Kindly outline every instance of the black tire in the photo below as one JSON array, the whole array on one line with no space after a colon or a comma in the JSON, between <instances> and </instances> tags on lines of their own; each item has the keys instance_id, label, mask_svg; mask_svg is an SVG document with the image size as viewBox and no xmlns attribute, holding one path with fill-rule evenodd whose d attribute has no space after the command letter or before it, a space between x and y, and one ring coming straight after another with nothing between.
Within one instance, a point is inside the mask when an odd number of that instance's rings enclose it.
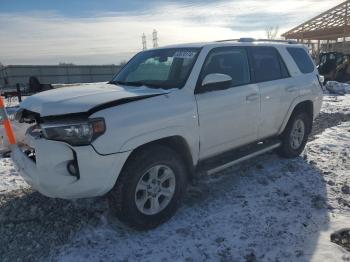
<instances>
[{"instance_id":1,"label":"black tire","mask_svg":"<svg viewBox=\"0 0 350 262\"><path fill-rule=\"evenodd\" d=\"M180 204L186 191L187 181L187 172L184 163L181 158L176 152L169 148L161 145L153 145L137 151L131 155L123 169L113 189L109 192L108 196L110 209L117 218L130 226L139 230L145 230L154 228L168 220L173 216ZM175 176L175 190L171 199L167 206L157 214L147 215L140 211L136 204L136 188L140 180L148 170L157 165L164 165L170 168Z\"/></svg>"},{"instance_id":2,"label":"black tire","mask_svg":"<svg viewBox=\"0 0 350 262\"><path fill-rule=\"evenodd\" d=\"M308 114L304 112L300 111L295 111L292 115L281 137L282 142L281 146L277 149L277 153L282 157L287 158L294 158L300 155L304 149L308 139L309 134L311 133L312 125L312 117ZM292 134L293 128L295 124L298 121L302 121L304 125L304 135L301 142L299 146L293 148L292 143Z\"/></svg>"}]
</instances>

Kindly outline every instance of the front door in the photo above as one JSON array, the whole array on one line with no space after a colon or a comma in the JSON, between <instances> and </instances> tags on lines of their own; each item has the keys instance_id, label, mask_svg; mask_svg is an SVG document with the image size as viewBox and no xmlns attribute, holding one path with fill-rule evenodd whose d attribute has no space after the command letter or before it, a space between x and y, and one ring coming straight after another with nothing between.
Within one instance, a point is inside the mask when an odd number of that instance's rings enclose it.
<instances>
[{"instance_id":1,"label":"front door","mask_svg":"<svg viewBox=\"0 0 350 262\"><path fill-rule=\"evenodd\" d=\"M219 48L214 48L208 55L201 72L196 90L196 98L199 118L200 136L200 158L202 159L257 140L257 130L260 108L260 95L257 85L251 83L251 77L247 50L243 47L221 47ZM207 90L201 84L205 76L215 73L224 74L232 77L232 82L228 87L215 89L211 88Z\"/></svg>"}]
</instances>

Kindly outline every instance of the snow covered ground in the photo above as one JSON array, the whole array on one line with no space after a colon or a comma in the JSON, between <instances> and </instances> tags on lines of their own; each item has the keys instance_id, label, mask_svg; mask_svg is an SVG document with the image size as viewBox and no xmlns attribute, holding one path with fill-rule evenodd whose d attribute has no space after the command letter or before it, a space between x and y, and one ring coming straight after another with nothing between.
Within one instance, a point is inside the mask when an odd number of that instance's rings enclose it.
<instances>
[{"instance_id":1,"label":"snow covered ground","mask_svg":"<svg viewBox=\"0 0 350 262\"><path fill-rule=\"evenodd\" d=\"M29 187L19 174L16 171L11 160L7 158L0 158L0 194L5 194L7 193L15 190L24 188Z\"/></svg>"},{"instance_id":2,"label":"snow covered ground","mask_svg":"<svg viewBox=\"0 0 350 262\"><path fill-rule=\"evenodd\" d=\"M4 244L3 255L0 251L0 261L10 261L14 259L27 260L26 254L39 254L41 260L68 261L307 261L350 261L350 253L339 246L330 242L330 235L337 230L350 227L350 121L339 123L335 120L336 126L329 125L325 128L318 128L301 157L291 160L282 159L271 153L258 157L215 175L201 178L196 185L191 187L184 203L173 219L158 228L148 232L138 232L124 226L110 216L104 199L93 202L86 200L71 202L49 199L38 195L27 189L25 184L15 171L10 159L0 159L0 246ZM326 96L320 119L350 115L350 95L342 96ZM5 216L16 216L16 212L24 215L25 219L13 219L9 222ZM91 222L84 217L97 216L97 222ZM67 237L62 238L60 233L65 230L70 232ZM50 218L53 222L43 226ZM59 215L52 213L62 211Z\"/></svg>"},{"instance_id":3,"label":"snow covered ground","mask_svg":"<svg viewBox=\"0 0 350 262\"><path fill-rule=\"evenodd\" d=\"M323 101L323 106L321 112L324 113L335 113L350 114L350 101L349 97L350 95L341 96L335 95L325 95Z\"/></svg>"}]
</instances>

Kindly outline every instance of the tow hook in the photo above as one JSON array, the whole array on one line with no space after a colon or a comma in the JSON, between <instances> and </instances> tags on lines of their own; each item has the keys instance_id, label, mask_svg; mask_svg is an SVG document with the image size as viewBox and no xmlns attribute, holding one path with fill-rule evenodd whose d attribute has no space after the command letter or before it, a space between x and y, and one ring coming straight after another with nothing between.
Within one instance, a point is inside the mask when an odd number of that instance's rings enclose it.
<instances>
[{"instance_id":1,"label":"tow hook","mask_svg":"<svg viewBox=\"0 0 350 262\"><path fill-rule=\"evenodd\" d=\"M76 152L73 150L72 149L73 155L73 160L70 160L67 164L67 170L69 173L71 175L75 177L79 180L80 179L80 175L78 162Z\"/></svg>"}]
</instances>

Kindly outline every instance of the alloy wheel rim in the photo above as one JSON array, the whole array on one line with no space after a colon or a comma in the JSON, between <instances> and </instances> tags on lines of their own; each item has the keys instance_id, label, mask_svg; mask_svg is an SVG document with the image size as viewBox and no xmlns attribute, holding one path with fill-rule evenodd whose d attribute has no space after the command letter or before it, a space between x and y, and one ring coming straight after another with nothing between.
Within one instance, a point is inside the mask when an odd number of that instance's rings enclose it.
<instances>
[{"instance_id":1,"label":"alloy wheel rim","mask_svg":"<svg viewBox=\"0 0 350 262\"><path fill-rule=\"evenodd\" d=\"M290 144L292 149L296 150L302 145L305 134L305 125L303 121L299 119L294 122L292 130L290 137Z\"/></svg>"},{"instance_id":2,"label":"alloy wheel rim","mask_svg":"<svg viewBox=\"0 0 350 262\"><path fill-rule=\"evenodd\" d=\"M176 180L175 175L173 171L169 166L163 165L155 165L143 174L138 182L135 192L135 202L136 206L140 212L146 215L153 215L157 214L166 208L169 204L174 196L176 184Z\"/></svg>"}]
</instances>

